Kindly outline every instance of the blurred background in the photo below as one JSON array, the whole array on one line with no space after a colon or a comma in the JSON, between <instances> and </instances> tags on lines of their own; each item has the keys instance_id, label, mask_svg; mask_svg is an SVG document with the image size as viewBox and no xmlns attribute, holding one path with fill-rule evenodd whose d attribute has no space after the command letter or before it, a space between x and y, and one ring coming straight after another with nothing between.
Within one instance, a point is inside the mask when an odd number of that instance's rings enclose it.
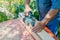
<instances>
[{"instance_id":1,"label":"blurred background","mask_svg":"<svg viewBox=\"0 0 60 40\"><path fill-rule=\"evenodd\" d=\"M24 7L25 9L24 4L24 0L0 0L0 23L11 19L15 19L18 18L19 13L25 12L24 11ZM32 7L33 12L33 16L38 20L38 13L36 9L36 0L31 0L30 5L31 9ZM58 30L59 30L58 32L58 36L59 40L60 40L60 28L60 26Z\"/></svg>"}]
</instances>

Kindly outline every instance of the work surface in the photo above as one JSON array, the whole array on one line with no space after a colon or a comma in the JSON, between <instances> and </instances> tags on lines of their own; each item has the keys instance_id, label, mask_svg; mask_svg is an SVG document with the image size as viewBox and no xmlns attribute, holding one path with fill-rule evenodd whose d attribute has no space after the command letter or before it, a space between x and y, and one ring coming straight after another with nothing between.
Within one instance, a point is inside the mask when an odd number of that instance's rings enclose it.
<instances>
[{"instance_id":1,"label":"work surface","mask_svg":"<svg viewBox=\"0 0 60 40\"><path fill-rule=\"evenodd\" d=\"M0 40L55 40L55 39L51 37L48 33L43 30L40 34L39 32L38 35L30 30L33 28L30 26L25 25L22 20L16 19L12 20L11 20L4 22L0 23Z\"/></svg>"},{"instance_id":2,"label":"work surface","mask_svg":"<svg viewBox=\"0 0 60 40\"><path fill-rule=\"evenodd\" d=\"M32 35L28 30L29 29L25 29L27 28L23 25L25 24L22 24L22 22L16 19L17 20L11 20L1 23L0 24L0 40L35 40L35 39Z\"/></svg>"}]
</instances>

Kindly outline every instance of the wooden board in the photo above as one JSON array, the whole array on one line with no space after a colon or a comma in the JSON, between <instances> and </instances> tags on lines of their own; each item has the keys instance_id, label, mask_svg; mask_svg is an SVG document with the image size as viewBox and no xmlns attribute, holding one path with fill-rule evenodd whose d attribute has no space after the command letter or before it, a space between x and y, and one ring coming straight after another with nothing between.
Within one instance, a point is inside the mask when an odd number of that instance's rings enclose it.
<instances>
[{"instance_id":1,"label":"wooden board","mask_svg":"<svg viewBox=\"0 0 60 40\"><path fill-rule=\"evenodd\" d=\"M34 33L33 32L34 36L33 36L30 31L26 28L28 26L26 26L22 23L23 22L18 20L18 19L14 20L10 20L2 23L0 23L0 40L38 40L36 39L40 40L40 38ZM37 37L34 37L35 36Z\"/></svg>"},{"instance_id":2,"label":"wooden board","mask_svg":"<svg viewBox=\"0 0 60 40\"><path fill-rule=\"evenodd\" d=\"M53 35L55 34L52 34L48 28L45 28L42 32L38 33L35 33L31 31L32 27L33 26L28 26L20 19L13 19L15 20L11 20L4 22L0 23L0 40L57 40L57 38Z\"/></svg>"},{"instance_id":3,"label":"wooden board","mask_svg":"<svg viewBox=\"0 0 60 40\"><path fill-rule=\"evenodd\" d=\"M54 34L53 34L46 26L44 30L41 31L43 32L38 33L34 33L31 31L32 27L33 26L28 26L26 27L34 37L35 37L39 36L37 37L41 39L40 40L49 40L47 39L52 40L58 40ZM23 21L20 22L26 26L26 23L25 25ZM38 40L40 39L36 39ZM37 35L34 35L35 34Z\"/></svg>"}]
</instances>

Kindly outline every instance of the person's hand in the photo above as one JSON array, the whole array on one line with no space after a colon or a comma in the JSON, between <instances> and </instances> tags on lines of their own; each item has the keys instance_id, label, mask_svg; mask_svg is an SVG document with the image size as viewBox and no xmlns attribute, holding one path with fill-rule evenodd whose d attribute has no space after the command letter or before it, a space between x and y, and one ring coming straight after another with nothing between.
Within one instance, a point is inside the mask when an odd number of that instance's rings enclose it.
<instances>
[{"instance_id":1,"label":"person's hand","mask_svg":"<svg viewBox=\"0 0 60 40\"><path fill-rule=\"evenodd\" d=\"M33 10L27 5L25 7L24 13L27 17L28 16L28 12Z\"/></svg>"},{"instance_id":2,"label":"person's hand","mask_svg":"<svg viewBox=\"0 0 60 40\"><path fill-rule=\"evenodd\" d=\"M36 33L38 32L40 32L45 28L45 24L40 21L37 21L33 29L31 30Z\"/></svg>"}]
</instances>

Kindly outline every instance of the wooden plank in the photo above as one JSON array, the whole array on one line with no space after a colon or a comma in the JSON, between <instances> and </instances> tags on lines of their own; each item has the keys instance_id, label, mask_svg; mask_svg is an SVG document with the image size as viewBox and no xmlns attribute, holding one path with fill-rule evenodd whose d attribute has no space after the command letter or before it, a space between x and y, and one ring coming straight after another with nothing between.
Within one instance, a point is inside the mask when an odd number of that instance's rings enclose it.
<instances>
[{"instance_id":1,"label":"wooden plank","mask_svg":"<svg viewBox=\"0 0 60 40\"><path fill-rule=\"evenodd\" d=\"M7 39L11 40L57 40L57 39L53 33L47 28L45 28L42 32L38 33L35 33L31 31L32 27L31 25L29 26L24 23L22 19L23 18L19 19L21 18L17 19L11 20L1 23L0 24L0 40L9 40ZM17 38L18 38L19 39L17 39Z\"/></svg>"},{"instance_id":2,"label":"wooden plank","mask_svg":"<svg viewBox=\"0 0 60 40\"><path fill-rule=\"evenodd\" d=\"M46 27L45 28L42 32L38 33L35 33L31 32L31 33L34 37L34 33L35 34L39 37L37 38L40 38L40 40L49 40L47 39L52 40L58 40L54 34ZM30 31L32 28L32 26L27 26L26 28ZM22 22L24 21L19 20ZM23 22L23 24L24 24L24 23ZM26 27L26 24L25 25ZM35 35L35 37L36 37L36 36Z\"/></svg>"}]
</instances>

